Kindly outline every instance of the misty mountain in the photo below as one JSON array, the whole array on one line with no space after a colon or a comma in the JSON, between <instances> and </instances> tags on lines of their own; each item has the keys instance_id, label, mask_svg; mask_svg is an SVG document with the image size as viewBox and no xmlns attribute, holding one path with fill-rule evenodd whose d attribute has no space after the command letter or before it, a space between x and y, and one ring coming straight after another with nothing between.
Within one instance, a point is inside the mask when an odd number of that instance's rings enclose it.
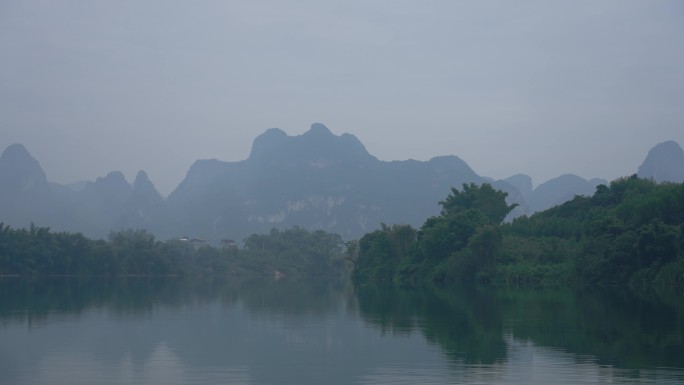
<instances>
[{"instance_id":1,"label":"misty mountain","mask_svg":"<svg viewBox=\"0 0 684 385\"><path fill-rule=\"evenodd\" d=\"M532 178L523 174L517 174L505 179L496 181L491 184L497 189L508 192L507 202L512 203L517 203L518 205L515 209L510 212L505 221L509 221L521 215L528 215L533 213L528 203L532 189Z\"/></svg>"},{"instance_id":2,"label":"misty mountain","mask_svg":"<svg viewBox=\"0 0 684 385\"><path fill-rule=\"evenodd\" d=\"M115 229L136 228L157 229L158 231L163 229L166 217L165 202L163 198L149 179L147 173L141 170L137 174L132 186L131 191L127 198L122 204L122 212L115 224Z\"/></svg>"},{"instance_id":3,"label":"misty mountain","mask_svg":"<svg viewBox=\"0 0 684 385\"><path fill-rule=\"evenodd\" d=\"M520 204L509 218L546 209L571 199L576 195L592 195L597 185L608 183L601 179L586 180L576 175L566 174L550 180L534 188L530 176L518 174L500 181L480 176L457 156L441 156L425 161L382 161L371 155L357 138L349 134L335 135L323 124L314 124L305 134L292 136L277 128L267 130L254 140L249 157L243 161L227 162L214 159L195 161L177 188L164 200L144 171L140 171L132 184L126 181L122 173L115 171L95 180L68 185L49 183L37 160L21 145L11 145L0 156L0 221L16 227L28 226L31 222L57 230L78 231L92 237L106 237L110 231L126 228L146 228L163 240L184 235L215 240L230 238L239 240L253 233L264 233L275 227L282 228L296 226L338 233L349 240L379 227L381 223L421 226L426 219L440 211L438 202L446 198L452 187L460 188L463 183L488 183L508 193L508 202ZM677 175L675 170L682 170L681 149L666 142L653 148L640 168L640 173L652 170L650 175Z\"/></svg>"},{"instance_id":4,"label":"misty mountain","mask_svg":"<svg viewBox=\"0 0 684 385\"><path fill-rule=\"evenodd\" d=\"M44 171L36 159L32 157L21 143L8 146L0 158L0 222L16 227L28 227L32 222L37 225L51 227L55 230L81 232L92 237L106 237L111 230L130 227L148 227L150 217L163 218L163 199L148 179L144 172L140 172L133 186L128 183L121 172L115 171L93 182L89 181L72 185L64 185L48 182Z\"/></svg>"},{"instance_id":5,"label":"misty mountain","mask_svg":"<svg viewBox=\"0 0 684 385\"><path fill-rule=\"evenodd\" d=\"M43 170L36 159L31 156L22 144L13 144L6 148L0 157L0 220L15 226L28 227L32 221L39 223L49 222L52 215L53 203L49 184Z\"/></svg>"},{"instance_id":6,"label":"misty mountain","mask_svg":"<svg viewBox=\"0 0 684 385\"><path fill-rule=\"evenodd\" d=\"M533 191L533 186L532 179L530 176L523 174L517 174L504 179L504 181L515 187L519 192L524 200L527 201L531 195Z\"/></svg>"},{"instance_id":7,"label":"misty mountain","mask_svg":"<svg viewBox=\"0 0 684 385\"><path fill-rule=\"evenodd\" d=\"M592 196L599 184L609 184L606 180L597 178L586 180L574 174L565 174L550 180L540 185L532 191L528 198L530 213L542 211L565 202L572 199L577 195Z\"/></svg>"},{"instance_id":8,"label":"misty mountain","mask_svg":"<svg viewBox=\"0 0 684 385\"><path fill-rule=\"evenodd\" d=\"M61 190L61 202L64 207L68 207L65 213L60 227L66 227L71 231L80 231L91 236L106 237L110 231L128 228L145 228L155 232L163 228L162 222L165 217L164 207L165 202L144 171L139 171L132 186L120 171L113 171L93 182L88 182L80 190L63 186Z\"/></svg>"},{"instance_id":9,"label":"misty mountain","mask_svg":"<svg viewBox=\"0 0 684 385\"><path fill-rule=\"evenodd\" d=\"M123 174L119 171L113 171L103 177L97 178L95 182L88 182L83 189L75 195L77 199L73 208L73 217L72 217L74 229L82 228L85 226L89 226L89 231L104 236L112 229L123 211L124 206L130 197L132 192L132 187L126 180Z\"/></svg>"},{"instance_id":10,"label":"misty mountain","mask_svg":"<svg viewBox=\"0 0 684 385\"><path fill-rule=\"evenodd\" d=\"M684 152L680 146L675 141L666 141L655 146L649 151L646 158L639 168L637 175L642 178L649 178L659 182L675 182L677 183L684 182Z\"/></svg>"},{"instance_id":11,"label":"misty mountain","mask_svg":"<svg viewBox=\"0 0 684 385\"><path fill-rule=\"evenodd\" d=\"M207 234L214 236L225 234L241 237L256 232L264 232L273 227L284 227L296 225L311 229L321 229L341 234L346 238L353 238L376 228L382 223L401 223L420 224L429 216L439 213L438 201L445 198L451 187L472 182L480 184L483 180L464 161L454 156L436 157L427 162L420 162L415 160L384 162L369 154L361 142L351 134L334 135L323 124L314 124L308 132L298 136L289 136L279 129L271 129L255 139L249 158L238 162L223 162L216 160L203 160L195 162L180 185L169 196L167 202L177 221L173 227L185 233Z\"/></svg>"},{"instance_id":12,"label":"misty mountain","mask_svg":"<svg viewBox=\"0 0 684 385\"><path fill-rule=\"evenodd\" d=\"M596 178L588 180L573 174L566 174L552 179L534 188L533 189L532 178L524 174L517 174L496 182L493 185L498 188L509 193L508 201L520 204L518 207L508 215L507 220L514 218L521 215L530 215L563 203L573 198L578 195L591 196L595 191L597 185L604 184L608 184L607 180ZM507 189L506 186L512 186Z\"/></svg>"}]
</instances>

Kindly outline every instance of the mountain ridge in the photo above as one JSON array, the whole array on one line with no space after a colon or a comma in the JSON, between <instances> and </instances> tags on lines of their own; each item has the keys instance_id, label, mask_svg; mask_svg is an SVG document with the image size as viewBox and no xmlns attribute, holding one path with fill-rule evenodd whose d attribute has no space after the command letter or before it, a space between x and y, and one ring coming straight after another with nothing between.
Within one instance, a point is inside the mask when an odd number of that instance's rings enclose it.
<instances>
[{"instance_id":1,"label":"mountain ridge","mask_svg":"<svg viewBox=\"0 0 684 385\"><path fill-rule=\"evenodd\" d=\"M18 188L17 180L30 177L43 192L41 198L16 196L0 204L5 214L0 220L12 225L25 226L28 219L62 230L79 231L93 237L105 237L110 231L130 227L146 228L163 239L186 235L217 239L229 238L240 239L252 233L267 232L273 227L298 226L335 232L350 240L385 224L403 223L418 227L430 216L439 213L438 202L444 199L452 187L460 188L463 183L489 183L509 194L509 202L520 204L509 218L542 210L571 199L576 195L592 195L597 185L609 182L596 178L588 180L573 174L566 174L549 180L534 188L529 176L520 173L499 181L478 175L465 161L455 155L436 156L427 161L407 160L383 161L370 154L359 140L352 134L336 135L322 123L313 123L309 131L292 137L280 129L271 128L255 138L247 159L230 162L214 159L199 159L190 166L184 178L168 197L163 198L144 171L139 171L132 184L127 181L121 172L114 171L93 181L66 186L49 182L38 162L22 145L11 145L0 158L0 192ZM659 145L650 150L643 164L661 152ZM21 170L19 179L4 177L8 170ZM16 210L11 212L4 207L24 207L24 216ZM15 203L22 198L25 202L19 206ZM663 162L655 162L660 169Z\"/></svg>"}]
</instances>

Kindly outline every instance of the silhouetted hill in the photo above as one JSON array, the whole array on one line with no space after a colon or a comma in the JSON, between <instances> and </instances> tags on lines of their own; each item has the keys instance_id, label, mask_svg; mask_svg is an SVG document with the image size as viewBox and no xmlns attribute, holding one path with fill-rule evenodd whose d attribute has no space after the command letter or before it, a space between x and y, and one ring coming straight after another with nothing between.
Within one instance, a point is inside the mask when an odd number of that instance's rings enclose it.
<instances>
[{"instance_id":1,"label":"silhouetted hill","mask_svg":"<svg viewBox=\"0 0 684 385\"><path fill-rule=\"evenodd\" d=\"M86 184L82 191L74 193L75 201L72 210L72 216L69 224L74 230L84 229L87 235L98 237L105 237L113 228L118 219L122 215L125 203L129 198L132 192L132 188L120 171L113 171L102 177L97 178L95 182L90 182Z\"/></svg>"},{"instance_id":2,"label":"silhouetted hill","mask_svg":"<svg viewBox=\"0 0 684 385\"><path fill-rule=\"evenodd\" d=\"M165 201L149 179L147 173L141 170L137 174L130 193L127 198L122 204L122 212L113 226L118 229L133 228L140 228L153 229L160 231L165 228L165 223L167 219Z\"/></svg>"},{"instance_id":3,"label":"silhouetted hill","mask_svg":"<svg viewBox=\"0 0 684 385\"><path fill-rule=\"evenodd\" d=\"M255 139L249 158L238 162L223 162L215 160L205 160L195 162L180 185L167 199L176 220L174 227L182 233L208 235L213 237L229 234L240 237L255 232L267 231L273 227L299 226L336 232L347 238L356 237L379 226L381 222L420 225L427 217L440 211L437 202L445 197L452 186L459 186L463 183L484 181L465 162L454 156L438 157L426 162L408 161L383 162L369 154L357 138L349 134L335 135L323 124L314 124L308 132L298 136L289 136L279 129L270 129Z\"/></svg>"},{"instance_id":4,"label":"silhouetted hill","mask_svg":"<svg viewBox=\"0 0 684 385\"><path fill-rule=\"evenodd\" d=\"M378 160L369 154L361 142L354 136L349 134L335 135L324 125L319 123L314 123L306 133L298 136L289 136L282 130L274 128L268 130L254 140L248 162L255 165L277 165L279 169L304 166L315 168L323 168L338 164L347 164L366 163Z\"/></svg>"},{"instance_id":5,"label":"silhouetted hill","mask_svg":"<svg viewBox=\"0 0 684 385\"><path fill-rule=\"evenodd\" d=\"M48 226L60 231L82 232L88 236L98 238L106 237L110 231L124 227L144 227L152 222L150 218L166 218L163 209L164 201L149 180L144 172L140 172L133 187L128 183L121 172L112 172L94 182L84 182L68 186L48 182L45 173L36 159L31 156L22 144L16 144L8 147L0 157L0 222L16 227L27 227L32 223L42 226ZM160 227L156 221L154 226Z\"/></svg>"},{"instance_id":6,"label":"silhouetted hill","mask_svg":"<svg viewBox=\"0 0 684 385\"><path fill-rule=\"evenodd\" d=\"M152 231L159 232L165 228L165 221L167 217L165 210L165 202L144 171L139 171L133 184L129 184L122 173L118 171L113 171L93 182L88 182L81 191L70 189L71 194L62 192L62 197L66 196L68 200L65 204L72 204L71 215L64 215L64 225L68 225L74 231L81 231L90 236L104 238L113 230L118 230L128 228L144 228Z\"/></svg>"},{"instance_id":7,"label":"silhouetted hill","mask_svg":"<svg viewBox=\"0 0 684 385\"><path fill-rule=\"evenodd\" d=\"M659 182L684 182L684 152L680 146L675 141L666 141L655 146L649 151L647 156L639 168L637 175L642 178L649 178Z\"/></svg>"},{"instance_id":8,"label":"silhouetted hill","mask_svg":"<svg viewBox=\"0 0 684 385\"><path fill-rule=\"evenodd\" d=\"M22 144L13 144L6 148L0 157L0 221L16 226L27 227L31 222L44 223L49 222L51 215L52 205L50 188L45 173L36 159L31 156Z\"/></svg>"},{"instance_id":9,"label":"silhouetted hill","mask_svg":"<svg viewBox=\"0 0 684 385\"><path fill-rule=\"evenodd\" d=\"M540 185L532 191L529 200L531 212L542 211L549 208L563 203L573 198L577 195L591 196L595 191L597 186L601 184L609 184L606 180L596 178L590 180L586 180L574 174L566 174L561 176L554 178Z\"/></svg>"},{"instance_id":10,"label":"silhouetted hill","mask_svg":"<svg viewBox=\"0 0 684 385\"><path fill-rule=\"evenodd\" d=\"M523 174L517 174L502 180L496 181L493 185L497 188L509 193L508 201L517 203L520 205L511 212L507 218L509 220L521 215L530 215L536 212L545 210L549 208L563 203L571 199L577 195L593 195L596 187L600 184L608 184L606 180L597 178L586 180L574 174L567 174L551 179L533 189L532 180L530 176Z\"/></svg>"},{"instance_id":11,"label":"silhouetted hill","mask_svg":"<svg viewBox=\"0 0 684 385\"><path fill-rule=\"evenodd\" d=\"M516 188L520 193L523 199L527 200L533 192L533 186L532 179L530 176L523 174L517 174L504 179L504 181L510 184Z\"/></svg>"},{"instance_id":12,"label":"silhouetted hill","mask_svg":"<svg viewBox=\"0 0 684 385\"><path fill-rule=\"evenodd\" d=\"M23 145L19 144L14 144L9 146L5 149L0 157L0 191L4 192L15 191L23 193L42 190L46 192L48 188L46 175L36 159L31 156Z\"/></svg>"}]
</instances>

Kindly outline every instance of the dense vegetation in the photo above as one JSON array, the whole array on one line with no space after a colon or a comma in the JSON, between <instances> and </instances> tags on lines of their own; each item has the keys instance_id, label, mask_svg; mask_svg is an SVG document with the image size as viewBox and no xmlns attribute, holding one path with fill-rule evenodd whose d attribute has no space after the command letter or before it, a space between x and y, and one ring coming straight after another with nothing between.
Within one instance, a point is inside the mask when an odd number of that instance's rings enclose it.
<instances>
[{"instance_id":1,"label":"dense vegetation","mask_svg":"<svg viewBox=\"0 0 684 385\"><path fill-rule=\"evenodd\" d=\"M684 286L684 184L665 183L660 184L634 176L615 180L608 186L600 185L592 197L578 197L566 203L528 218L522 217L503 227L504 237L499 274L500 278L508 282L542 282L571 280L589 284L629 284L636 285L653 284L669 286Z\"/></svg>"},{"instance_id":2,"label":"dense vegetation","mask_svg":"<svg viewBox=\"0 0 684 385\"><path fill-rule=\"evenodd\" d=\"M358 280L367 280L384 282L395 281L420 281L427 280L435 282L458 281L468 280L471 276L479 276L481 280L487 280L492 273L501 248L501 230L499 225L514 206L508 206L505 201L506 193L496 190L490 185L464 184L462 192L454 188L445 201L440 202L442 209L440 215L429 218L418 232L407 225L382 226L381 229L365 235L358 243L358 256L355 264L354 277Z\"/></svg>"},{"instance_id":3,"label":"dense vegetation","mask_svg":"<svg viewBox=\"0 0 684 385\"><path fill-rule=\"evenodd\" d=\"M505 204L506 193L494 190L490 185L464 185L461 191L454 189L442 204L440 216L430 217L419 230L403 225L386 226L366 235L355 245L350 245L348 255L355 262L354 278L358 281L393 282L432 282L439 283L473 281L493 282L503 284L558 284L572 282L586 284L648 284L684 286L684 184L658 183L634 176L613 181L609 186L600 185L592 197L578 196L564 204L529 217L523 216L508 224L501 223L512 207Z\"/></svg>"},{"instance_id":4,"label":"dense vegetation","mask_svg":"<svg viewBox=\"0 0 684 385\"><path fill-rule=\"evenodd\" d=\"M349 264L353 269L353 277L358 282L448 283L478 281L509 285L563 284L567 283L684 286L684 184L658 183L633 176L599 186L592 197L579 196L561 205L529 217L523 216L503 225L504 218L514 207L506 204L506 193L496 190L490 184L465 184L461 190L454 189L441 204L441 214L427 219L419 230L406 225L383 226L356 241L346 242L346 253L342 252L342 240L338 235L320 231L309 231L297 227L252 235L244 240L244 247L196 247L180 240L160 242L144 230L124 230L110 234L109 240L91 240L78 233L52 232L47 228L32 226L28 229L16 229L0 224L0 275L188 275L192 274L237 275L341 275Z\"/></svg>"},{"instance_id":5,"label":"dense vegetation","mask_svg":"<svg viewBox=\"0 0 684 385\"><path fill-rule=\"evenodd\" d=\"M79 233L52 232L47 228L32 226L28 229L16 229L0 224L0 275L106 275L115 276L138 275L178 275L201 274L226 275L272 275L276 272L285 275L339 275L344 273L345 263L342 257L342 242L340 236L320 231L311 232L297 227L285 230L272 230L270 234L249 236L245 241L244 248L230 247L218 248L203 246L198 248L187 242L176 240L160 242L144 230L126 230L111 233L108 241L88 239Z\"/></svg>"}]
</instances>

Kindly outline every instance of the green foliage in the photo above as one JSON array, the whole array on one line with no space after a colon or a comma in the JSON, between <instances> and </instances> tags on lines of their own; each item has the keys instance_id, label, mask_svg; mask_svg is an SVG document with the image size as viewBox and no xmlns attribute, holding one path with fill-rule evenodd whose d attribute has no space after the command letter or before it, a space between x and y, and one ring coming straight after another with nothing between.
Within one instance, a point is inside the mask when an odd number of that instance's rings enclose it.
<instances>
[{"instance_id":1,"label":"green foliage","mask_svg":"<svg viewBox=\"0 0 684 385\"><path fill-rule=\"evenodd\" d=\"M155 240L154 236L144 230L129 229L110 233L109 241L88 239L79 233L53 233L47 228L32 226L28 229L13 229L0 223L0 275L101 275L118 276L189 275L193 274L210 275L273 275L276 271L282 275L342 275L348 270L342 255L342 241L338 235L319 231L310 232L300 228L273 230L270 234L249 236L246 241L244 249L228 248L221 249L205 246L196 249L188 241L174 240L163 242Z\"/></svg>"},{"instance_id":2,"label":"green foliage","mask_svg":"<svg viewBox=\"0 0 684 385\"><path fill-rule=\"evenodd\" d=\"M365 235L359 242L358 262L352 276L359 281L394 282L411 282L428 281L432 282L483 281L491 281L494 272L495 262L501 253L502 237L499 224L516 205L508 206L505 201L507 194L493 189L491 185L464 184L462 191L454 189L444 201L440 202L443 208L440 215L428 218L418 232L407 226L396 226L390 227L383 225L381 229Z\"/></svg>"},{"instance_id":3,"label":"green foliage","mask_svg":"<svg viewBox=\"0 0 684 385\"><path fill-rule=\"evenodd\" d=\"M469 238L468 248L473 251L474 254L478 256L478 261L489 270L493 270L496 257L499 255L502 244L502 237L498 227L493 225L485 225L477 228L473 236Z\"/></svg>"},{"instance_id":4,"label":"green foliage","mask_svg":"<svg viewBox=\"0 0 684 385\"><path fill-rule=\"evenodd\" d=\"M494 190L490 185L463 185L462 191L454 190L441 204L441 215L429 218L416 234L414 243L400 252L393 249L393 229L386 226L361 238L354 277L360 280L412 282L426 281L443 283L473 281L513 285L554 285L570 283L589 284L618 284L671 286L684 284L684 184L665 183L661 184L632 176L612 181L609 186L599 185L592 197L577 197L563 204L528 217L523 216L506 225L500 223L513 207L505 204L506 193Z\"/></svg>"},{"instance_id":5,"label":"green foliage","mask_svg":"<svg viewBox=\"0 0 684 385\"><path fill-rule=\"evenodd\" d=\"M513 207L505 203L506 193L496 191L489 185L463 185L463 191L454 190L442 203L441 215L429 218L418 231L407 225L385 225L356 241L344 243L338 235L296 227L247 237L243 249L202 247L197 249L181 240L161 242L145 231L129 229L111 233L108 241L87 239L80 233L53 233L49 229L32 225L26 229L13 229L0 223L0 275L181 275L192 274L215 275L342 275L351 266L355 281L365 281L415 283L424 281L444 283L474 281L504 284L560 284L564 283L653 285L662 286L684 286L684 184L656 183L631 176L599 186L592 197L580 197L530 217L522 217L502 226L501 221Z\"/></svg>"},{"instance_id":6,"label":"green foliage","mask_svg":"<svg viewBox=\"0 0 684 385\"><path fill-rule=\"evenodd\" d=\"M375 231L367 234L362 237L358 244L358 257L356 267L354 270L354 278L358 280L372 280L378 282L389 282L393 280L402 261L411 256L411 250L416 238L416 230L408 225L396 225L389 227L383 224L381 229ZM411 273L404 271L405 275Z\"/></svg>"},{"instance_id":7,"label":"green foliage","mask_svg":"<svg viewBox=\"0 0 684 385\"><path fill-rule=\"evenodd\" d=\"M286 230L271 229L270 234L255 234L248 237L245 241L245 252L260 268L278 272L288 275L341 275L345 269L342 246L343 242L339 235L325 232L321 230L311 232L299 227L294 227Z\"/></svg>"},{"instance_id":8,"label":"green foliage","mask_svg":"<svg viewBox=\"0 0 684 385\"><path fill-rule=\"evenodd\" d=\"M418 247L423 257L430 260L440 261L444 259L454 252L462 249L468 245L469 240L480 226L484 226L490 223L481 211L474 209L468 209L462 211L445 213L438 217L433 217L427 220L421 229L418 239Z\"/></svg>"},{"instance_id":9,"label":"green foliage","mask_svg":"<svg viewBox=\"0 0 684 385\"><path fill-rule=\"evenodd\" d=\"M572 271L564 280L587 284L682 285L680 262L684 257L684 184L665 183L661 184L633 176L614 180L609 186L600 185L592 197L578 197L564 204L529 217L518 218L502 229L506 238L503 255L514 256L509 263L526 266L531 275L537 274L538 266L557 266L558 270L566 270L569 265ZM554 260L539 258L538 254L522 253L512 240L532 240L539 245L554 240L560 241L564 251ZM531 277L522 281L538 281ZM511 268L499 269L510 273Z\"/></svg>"},{"instance_id":10,"label":"green foliage","mask_svg":"<svg viewBox=\"0 0 684 385\"><path fill-rule=\"evenodd\" d=\"M492 222L496 224L501 223L508 214L519 205L515 204L508 206L505 200L507 193L499 190L495 190L490 184L486 183L479 185L473 183L465 184L464 182L462 192L453 187L448 197L443 201L439 202L442 207L441 215L444 216L462 211L474 209L480 212Z\"/></svg>"}]
</instances>

